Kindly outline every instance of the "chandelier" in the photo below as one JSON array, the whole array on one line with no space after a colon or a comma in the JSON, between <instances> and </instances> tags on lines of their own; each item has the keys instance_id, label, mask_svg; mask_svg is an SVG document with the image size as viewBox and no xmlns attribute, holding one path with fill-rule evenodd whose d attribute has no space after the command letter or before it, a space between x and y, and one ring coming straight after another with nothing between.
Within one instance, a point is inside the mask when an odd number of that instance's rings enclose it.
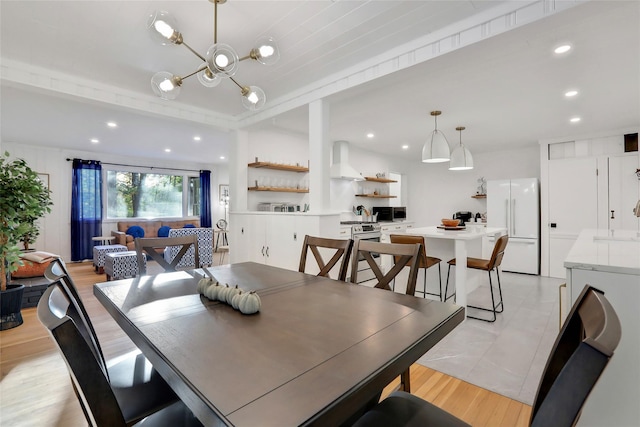
<instances>
[{"instance_id":1,"label":"chandelier","mask_svg":"<svg viewBox=\"0 0 640 427\"><path fill-rule=\"evenodd\" d=\"M437 118L441 113L441 111L433 111L429 114L434 117L435 128L428 139L425 143L422 150L422 162L427 163L435 163L450 161L450 154L448 141L443 133L437 129Z\"/></svg>"},{"instance_id":2,"label":"chandelier","mask_svg":"<svg viewBox=\"0 0 640 427\"><path fill-rule=\"evenodd\" d=\"M460 134L460 141L459 146L456 147L451 154L449 170L468 170L473 169L473 158L470 151L466 147L462 142L462 131L466 129L463 125L455 128Z\"/></svg>"},{"instance_id":3,"label":"chandelier","mask_svg":"<svg viewBox=\"0 0 640 427\"><path fill-rule=\"evenodd\" d=\"M256 86L244 86L237 82L233 77L237 71L240 62L248 59L252 59L266 65L271 65L278 61L280 54L276 43L273 38L265 36L258 38L254 46L246 56L240 57L230 45L217 42L217 10L218 4L223 4L227 0L209 0L214 6L214 40L204 56L197 52L184 42L182 34L177 30L177 22L167 11L156 11L149 16L147 23L147 27L156 41L163 45L183 45L203 62L196 71L184 76L179 76L166 71L160 71L151 78L151 85L154 93L162 99L173 100L179 95L183 79L196 75L201 84L206 87L215 87L224 79L229 79L239 87L242 97L242 103L245 108L255 111L263 107L266 101L266 96L263 90Z\"/></svg>"}]
</instances>

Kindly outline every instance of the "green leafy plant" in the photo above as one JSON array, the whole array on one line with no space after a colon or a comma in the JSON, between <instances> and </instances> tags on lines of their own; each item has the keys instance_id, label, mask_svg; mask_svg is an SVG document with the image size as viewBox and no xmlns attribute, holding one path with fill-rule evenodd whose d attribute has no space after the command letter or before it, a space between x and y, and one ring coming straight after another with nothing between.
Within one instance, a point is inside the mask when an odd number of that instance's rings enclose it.
<instances>
[{"instance_id":1,"label":"green leafy plant","mask_svg":"<svg viewBox=\"0 0 640 427\"><path fill-rule=\"evenodd\" d=\"M50 212L52 203L50 193L40 180L37 173L32 170L23 159L9 160L9 153L5 152L0 158L0 290L6 290L7 276L18 268L20 264L20 251L18 243L27 239L30 243L34 237L35 221L45 214Z\"/></svg>"}]
</instances>

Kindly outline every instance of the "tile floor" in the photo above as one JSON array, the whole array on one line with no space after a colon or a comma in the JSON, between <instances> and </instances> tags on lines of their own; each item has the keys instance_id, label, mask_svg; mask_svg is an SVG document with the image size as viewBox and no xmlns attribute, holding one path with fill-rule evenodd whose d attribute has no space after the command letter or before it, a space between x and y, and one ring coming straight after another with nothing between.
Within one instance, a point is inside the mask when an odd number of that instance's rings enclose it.
<instances>
[{"instance_id":1,"label":"tile floor","mask_svg":"<svg viewBox=\"0 0 640 427\"><path fill-rule=\"evenodd\" d=\"M505 313L499 314L495 323L489 323L469 318L421 358L418 363L527 404L532 404L546 360L559 330L559 296L558 287L565 280L552 278L505 272L501 274ZM468 295L468 303L473 305L490 306L491 302L488 283L484 283ZM480 316L486 314L469 308L471 314Z\"/></svg>"}]
</instances>

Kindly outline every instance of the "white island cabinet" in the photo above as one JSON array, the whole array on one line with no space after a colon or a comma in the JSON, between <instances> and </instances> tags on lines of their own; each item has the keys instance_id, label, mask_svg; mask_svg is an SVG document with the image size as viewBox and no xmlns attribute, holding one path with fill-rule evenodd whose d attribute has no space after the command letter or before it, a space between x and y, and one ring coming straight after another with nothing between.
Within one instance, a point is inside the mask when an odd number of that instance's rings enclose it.
<instances>
[{"instance_id":1,"label":"white island cabinet","mask_svg":"<svg viewBox=\"0 0 640 427\"><path fill-rule=\"evenodd\" d=\"M229 229L230 263L252 261L297 271L299 263L301 251L305 235L309 235L336 238L339 234L339 214L331 214L317 215L305 213L235 212L230 213Z\"/></svg>"},{"instance_id":2,"label":"white island cabinet","mask_svg":"<svg viewBox=\"0 0 640 427\"><path fill-rule=\"evenodd\" d=\"M622 333L621 340L610 362L586 403L577 426L610 426L628 427L640 425L640 233L634 230L583 230L574 244L564 263L567 273L567 290L572 305L586 283L603 291L617 313L621 323Z\"/></svg>"}]
</instances>

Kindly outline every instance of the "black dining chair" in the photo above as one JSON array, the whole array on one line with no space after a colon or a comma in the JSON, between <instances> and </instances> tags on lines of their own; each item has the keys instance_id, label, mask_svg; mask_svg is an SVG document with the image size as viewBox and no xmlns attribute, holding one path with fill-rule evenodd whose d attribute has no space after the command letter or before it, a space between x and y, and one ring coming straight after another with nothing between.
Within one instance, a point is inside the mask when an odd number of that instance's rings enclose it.
<instances>
[{"instance_id":1,"label":"black dining chair","mask_svg":"<svg viewBox=\"0 0 640 427\"><path fill-rule=\"evenodd\" d=\"M341 261L339 265L338 280L345 281L352 248L353 244L353 240L349 239L331 239L306 235L303 243L299 266L299 272L305 272L306 266L306 262L309 251L313 254L319 269L317 276L329 277L330 271ZM325 262L319 249L323 248L329 250L333 250L331 257L328 262Z\"/></svg>"},{"instance_id":2,"label":"black dining chair","mask_svg":"<svg viewBox=\"0 0 640 427\"><path fill-rule=\"evenodd\" d=\"M45 272L45 277L59 288L59 292L64 294L65 302L60 298L56 299L59 303L49 308L57 308L58 312L63 313L72 320L76 328L87 344L97 363L111 387L119 395L124 397L131 396L135 399L136 395L145 395L145 400L139 402L126 411L127 417L136 420L176 402L178 398L170 387L138 349L107 361L103 353L98 337L84 305L63 260L58 258L50 263ZM80 401L86 416L87 409L81 399Z\"/></svg>"},{"instance_id":3,"label":"black dining chair","mask_svg":"<svg viewBox=\"0 0 640 427\"><path fill-rule=\"evenodd\" d=\"M160 265L166 272L172 272L177 270L177 266L193 245L194 251L194 264L193 268L200 268L200 263L197 236L194 234L176 237L148 238L135 238L135 247L137 256L139 276L146 274L146 264L143 258L148 255ZM179 250L172 260L168 261L165 260L163 252L158 252L158 248L164 248L170 246L178 246Z\"/></svg>"},{"instance_id":4,"label":"black dining chair","mask_svg":"<svg viewBox=\"0 0 640 427\"><path fill-rule=\"evenodd\" d=\"M405 293L414 297L417 278L419 255L422 245L418 243L414 244L400 244L376 242L365 240L356 239L354 243L354 249L352 258L351 277L350 281L355 284L358 283L358 264L361 260L365 260L375 275L376 283L373 287L393 291L390 284L403 269L409 264L410 268ZM410 371L408 369L401 374L399 389L405 391L410 392ZM381 266L375 259L381 259L381 255L390 255L393 262L391 268L385 273L382 272Z\"/></svg>"},{"instance_id":5,"label":"black dining chair","mask_svg":"<svg viewBox=\"0 0 640 427\"><path fill-rule=\"evenodd\" d=\"M495 322L497 319L497 314L502 313L504 309L499 268L501 264L508 241L508 235L502 235L496 240L492 254L491 259L486 259L467 257L467 268L485 271L488 273L489 281L489 287L491 299L491 308L472 305L467 305L467 307L492 313L492 318L488 319L475 316L467 315L468 318L490 322ZM456 260L455 258L448 261L447 281L446 281L444 301L451 297L447 297L451 267L456 265ZM494 296L494 289L491 272L495 270L498 288L499 300L496 304Z\"/></svg>"},{"instance_id":6,"label":"black dining chair","mask_svg":"<svg viewBox=\"0 0 640 427\"><path fill-rule=\"evenodd\" d=\"M67 296L60 281L56 281L47 288L38 303L37 314L40 321L48 330L56 343L67 366L73 386L87 421L92 426L169 426L198 426L202 425L180 400L174 399L161 405L157 404L157 392L152 389L141 389L113 387L109 377L98 361L94 346L85 337L71 313L76 310L73 303ZM135 383L136 378L131 378Z\"/></svg>"},{"instance_id":7,"label":"black dining chair","mask_svg":"<svg viewBox=\"0 0 640 427\"><path fill-rule=\"evenodd\" d=\"M421 291L416 290L416 292L421 292L425 298L427 294L429 295L438 296L441 301L443 301L441 269L440 265L442 260L439 258L426 255L426 245L424 236L401 234L391 234L390 239L391 243L412 244L418 243L422 245L420 252L418 264L418 269L424 269L423 290ZM427 273L427 269L436 265L438 266L439 284L438 293L428 292L427 289L427 283L426 279Z\"/></svg>"},{"instance_id":8,"label":"black dining chair","mask_svg":"<svg viewBox=\"0 0 640 427\"><path fill-rule=\"evenodd\" d=\"M583 290L573 306L555 342L545 367L532 408L529 425L535 427L573 427L579 418L581 410L590 393L613 355L621 338L621 326L617 314L602 292L587 285ZM403 392L394 392L355 422L354 427L442 426L460 427L470 425L440 408L416 396Z\"/></svg>"}]
</instances>

